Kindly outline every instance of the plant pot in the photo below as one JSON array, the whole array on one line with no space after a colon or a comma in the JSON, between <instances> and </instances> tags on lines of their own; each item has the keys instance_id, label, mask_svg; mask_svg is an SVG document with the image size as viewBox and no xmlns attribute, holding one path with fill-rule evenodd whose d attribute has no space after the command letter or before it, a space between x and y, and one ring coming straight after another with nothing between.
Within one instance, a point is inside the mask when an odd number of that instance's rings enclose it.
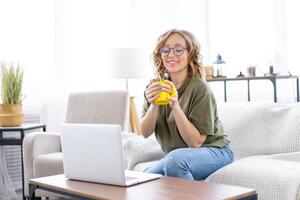
<instances>
[{"instance_id":1,"label":"plant pot","mask_svg":"<svg viewBox=\"0 0 300 200\"><path fill-rule=\"evenodd\" d=\"M24 119L24 115L22 109L22 105L20 104L0 104L0 126L3 127L10 127L19 126L23 123Z\"/></svg>"}]
</instances>

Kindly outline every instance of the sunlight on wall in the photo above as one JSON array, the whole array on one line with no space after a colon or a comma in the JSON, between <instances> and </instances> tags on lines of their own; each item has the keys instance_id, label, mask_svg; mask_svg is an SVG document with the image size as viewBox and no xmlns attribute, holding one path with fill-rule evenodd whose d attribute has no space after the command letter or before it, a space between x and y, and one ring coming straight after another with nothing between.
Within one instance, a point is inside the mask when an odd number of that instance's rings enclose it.
<instances>
[{"instance_id":1,"label":"sunlight on wall","mask_svg":"<svg viewBox=\"0 0 300 200\"><path fill-rule=\"evenodd\" d=\"M296 74L300 74L300 59L299 55L300 39L300 28L299 23L300 15L299 11L300 7L300 2L296 0L290 0L288 1L287 2L287 10L288 8L287 17L287 39L288 59L288 66L291 73Z\"/></svg>"},{"instance_id":2,"label":"sunlight on wall","mask_svg":"<svg viewBox=\"0 0 300 200\"><path fill-rule=\"evenodd\" d=\"M65 11L66 29L65 35L66 41L66 87L69 88L78 90L107 88L108 85L102 85L108 81L107 72L108 67L106 63L106 52L109 48L120 47L125 47L129 46L130 34L130 25L129 23L130 9L128 1L117 1L115 0L104 3L102 1L92 0L84 0L74 1L65 1L66 13Z\"/></svg>"},{"instance_id":3,"label":"sunlight on wall","mask_svg":"<svg viewBox=\"0 0 300 200\"><path fill-rule=\"evenodd\" d=\"M118 0L110 1L104 4L100 1L94 0L90 0L86 1L82 0L75 1L69 0L65 1L65 17L66 29L65 33L66 43L66 87L72 90L93 89L101 89L104 83L110 82L104 88L114 87L116 81L108 80L107 73L106 56L106 51L110 48L135 47L143 47L149 57L149 77L153 75L150 58L153 49L159 35L171 28L185 28L194 32L196 36L200 36L201 40L205 42L205 23L201 23L201 18L203 22L205 12L193 12L195 8L205 11L205 6L201 3L195 0L191 1L186 5L186 1L176 0L178 1L157 1L159 0L141 2L136 0L128 0L122 1ZM176 9L179 6L186 8L184 14ZM197 19L196 22L188 19Z\"/></svg>"},{"instance_id":4,"label":"sunlight on wall","mask_svg":"<svg viewBox=\"0 0 300 200\"><path fill-rule=\"evenodd\" d=\"M186 29L192 32L199 41L202 47L203 61L204 65L211 65L217 54L221 53L228 66L229 75L234 76L241 71L245 72L248 65L257 65L259 74L266 73L269 65L273 65L281 72L283 67L295 74L299 74L300 59L298 59L299 35L300 31L296 20L300 18L298 11L300 6L297 0L264 0L247 0L243 1L231 0L224 1L216 0L167 0L163 1L157 0L142 2L138 0L113 0L105 2L96 0L41 0L11 0L9 1L0 1L0 22L2 30L0 40L0 60L7 61L19 61L25 69L25 88L29 94L35 89L56 88L66 88L70 90L78 90L122 87L121 80L110 81L106 72L109 67L106 62L106 51L111 48L132 47L138 46L145 48L149 56L149 68L151 68L150 57L158 36L170 28ZM111 84L106 84L108 80Z\"/></svg>"},{"instance_id":5,"label":"sunlight on wall","mask_svg":"<svg viewBox=\"0 0 300 200\"><path fill-rule=\"evenodd\" d=\"M248 66L253 65L257 66L257 76L267 73L270 65L274 66L276 72L288 74L288 67L286 41L286 30L282 30L285 26L285 14L290 12L285 11L285 1L271 0L250 0L240 1L234 0L222 1L218 0L202 1L192 0L186 1L182 0L150 1L127 0L123 1L114 0L103 4L99 1L93 0L84 1L80 0L74 1L66 0L66 72L67 88L85 89L90 88L101 88L104 79L110 78L106 76L107 68L105 58L105 51L109 48L140 46L144 47L150 57L158 36L170 28L187 29L195 35L202 47L203 61L204 65L211 65L219 52L227 63L229 77L234 77L241 71L245 74ZM86 74L90 79L82 79L82 74Z\"/></svg>"},{"instance_id":6,"label":"sunlight on wall","mask_svg":"<svg viewBox=\"0 0 300 200\"><path fill-rule=\"evenodd\" d=\"M272 0L261 1L257 0L247 0L243 1L229 0L225 1L213 0L209 2L209 23L210 31L209 29L210 37L210 61L213 62L218 54L220 53L226 62L228 67L227 69L229 77L235 77L241 71L246 75L246 68L250 65L255 65L260 67L259 72L264 70L269 64L265 55L269 54L274 51L276 37L275 33L274 14L275 8Z\"/></svg>"},{"instance_id":7,"label":"sunlight on wall","mask_svg":"<svg viewBox=\"0 0 300 200\"><path fill-rule=\"evenodd\" d=\"M0 23L1 27L0 38L0 61L8 62L12 61L16 63L19 62L24 69L24 86L25 90L44 87L45 88L55 87L55 75L54 40L54 27L53 4L51 0L25 0L27 1L19 0L11 0L9 1L0 1Z\"/></svg>"}]
</instances>

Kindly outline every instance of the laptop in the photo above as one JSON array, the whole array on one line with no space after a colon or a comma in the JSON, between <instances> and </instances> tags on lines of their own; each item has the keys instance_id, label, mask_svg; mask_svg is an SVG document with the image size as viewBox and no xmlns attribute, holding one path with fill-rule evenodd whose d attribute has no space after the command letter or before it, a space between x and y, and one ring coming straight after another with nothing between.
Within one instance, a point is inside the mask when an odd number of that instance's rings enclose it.
<instances>
[{"instance_id":1,"label":"laptop","mask_svg":"<svg viewBox=\"0 0 300 200\"><path fill-rule=\"evenodd\" d=\"M161 174L155 174L140 172L125 170L124 165L121 138L121 128L119 125L97 124L82 124L66 123L61 125L61 139L65 178L72 179L107 184L123 186L128 186L148 181L159 178Z\"/></svg>"}]
</instances>

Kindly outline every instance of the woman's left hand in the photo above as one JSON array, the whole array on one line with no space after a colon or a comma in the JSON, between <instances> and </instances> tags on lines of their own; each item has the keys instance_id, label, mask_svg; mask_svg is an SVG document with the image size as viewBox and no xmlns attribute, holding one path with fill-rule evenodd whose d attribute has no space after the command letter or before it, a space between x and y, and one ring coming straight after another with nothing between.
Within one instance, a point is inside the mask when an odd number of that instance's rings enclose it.
<instances>
[{"instance_id":1,"label":"woman's left hand","mask_svg":"<svg viewBox=\"0 0 300 200\"><path fill-rule=\"evenodd\" d=\"M173 91L174 89L175 91L175 96L171 96L167 98L170 100L170 104L169 104L172 109L175 109L179 107L178 98L178 93L176 88L173 82L172 82L168 80L163 80L166 82L170 84L172 88L171 92L170 90L170 95Z\"/></svg>"}]
</instances>

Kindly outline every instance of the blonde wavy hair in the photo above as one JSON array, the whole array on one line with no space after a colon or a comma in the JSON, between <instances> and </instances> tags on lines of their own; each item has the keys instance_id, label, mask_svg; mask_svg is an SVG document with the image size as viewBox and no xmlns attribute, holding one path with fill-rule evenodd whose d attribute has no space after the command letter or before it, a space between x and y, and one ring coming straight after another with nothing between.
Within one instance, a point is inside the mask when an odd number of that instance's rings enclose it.
<instances>
[{"instance_id":1,"label":"blonde wavy hair","mask_svg":"<svg viewBox=\"0 0 300 200\"><path fill-rule=\"evenodd\" d=\"M173 34L177 34L181 35L184 39L186 43L188 52L188 76L198 75L200 77L204 80L206 75L205 72L204 67L202 63L202 56L200 53L200 45L196 39L193 34L185 30L183 30L171 29L159 36L158 41L154 50L152 54L152 60L154 65L155 75L156 75L158 79L164 79L164 75L166 71L165 67L164 67L160 52L160 49L165 46L165 44L168 38Z\"/></svg>"}]
</instances>

